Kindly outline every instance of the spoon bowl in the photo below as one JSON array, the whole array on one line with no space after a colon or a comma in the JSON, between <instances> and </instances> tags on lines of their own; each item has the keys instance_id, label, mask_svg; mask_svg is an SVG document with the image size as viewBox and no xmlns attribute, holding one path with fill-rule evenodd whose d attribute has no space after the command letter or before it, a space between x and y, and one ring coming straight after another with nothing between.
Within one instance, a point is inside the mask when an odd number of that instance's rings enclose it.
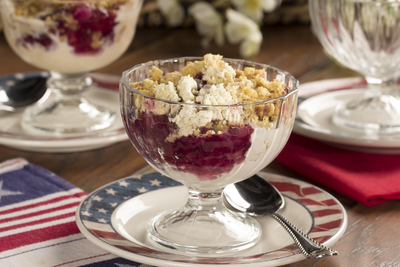
<instances>
[{"instance_id":1,"label":"spoon bowl","mask_svg":"<svg viewBox=\"0 0 400 267\"><path fill-rule=\"evenodd\" d=\"M23 108L32 104L38 101L44 95L47 90L46 84L47 78L41 77L30 77L22 80L0 91L0 110L3 110L13 112Z\"/></svg>"},{"instance_id":2,"label":"spoon bowl","mask_svg":"<svg viewBox=\"0 0 400 267\"><path fill-rule=\"evenodd\" d=\"M284 198L278 190L271 184L257 175L251 177L235 184L231 184L227 186L224 192L224 197L233 208L239 211L244 212L252 216L263 216L271 213L283 208L285 204Z\"/></svg>"},{"instance_id":3,"label":"spoon bowl","mask_svg":"<svg viewBox=\"0 0 400 267\"><path fill-rule=\"evenodd\" d=\"M253 175L252 177L237 183L228 185L224 191L224 198L231 207L241 212L243 212L251 216L259 216L270 215L282 225L288 232L294 240L299 249L308 259L339 255L338 252L326 247L310 237L294 226L285 218L276 212L284 207L284 199L280 192L271 184L257 175Z\"/></svg>"}]
</instances>

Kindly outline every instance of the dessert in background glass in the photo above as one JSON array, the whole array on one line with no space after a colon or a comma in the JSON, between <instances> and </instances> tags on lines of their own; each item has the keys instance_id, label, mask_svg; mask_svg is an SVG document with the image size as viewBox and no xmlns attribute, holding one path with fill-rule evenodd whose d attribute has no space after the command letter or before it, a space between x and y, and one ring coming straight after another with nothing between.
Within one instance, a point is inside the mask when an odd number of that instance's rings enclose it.
<instances>
[{"instance_id":1,"label":"dessert in background glass","mask_svg":"<svg viewBox=\"0 0 400 267\"><path fill-rule=\"evenodd\" d=\"M288 73L266 65L242 60L224 59L220 56L208 54L204 58L188 57L153 61L138 65L124 72L120 84L121 112L126 131L133 145L152 167L161 173L185 185L188 189L189 196L186 205L178 210L165 212L154 217L148 224L148 236L151 244L183 252L215 254L237 251L250 247L259 241L261 229L257 221L245 214L232 212L224 206L221 196L224 188L229 184L243 180L253 175L269 164L283 148L291 132L295 116L297 99L298 81Z\"/></svg>"},{"instance_id":2,"label":"dessert in background glass","mask_svg":"<svg viewBox=\"0 0 400 267\"><path fill-rule=\"evenodd\" d=\"M0 0L0 10L5 35L8 42L15 53L28 63L38 68L50 71L51 77L47 80L48 93L38 102L24 111L22 122L24 130L34 133L54 135L81 133L88 133L106 128L112 125L115 119L115 112L109 110L105 107L95 106L80 94L91 86L92 80L87 74L92 71L108 65L120 57L126 50L134 37L137 21L143 0Z\"/></svg>"},{"instance_id":3,"label":"dessert in background glass","mask_svg":"<svg viewBox=\"0 0 400 267\"><path fill-rule=\"evenodd\" d=\"M352 129L368 134L380 135L400 132L400 103L399 88L397 84L397 80L400 74L400 1L378 0L314 0L309 2L309 9L314 32L327 52L344 66L356 71L363 75L368 83L368 87L363 96L338 106L332 117L334 123L346 129Z\"/></svg>"}]
</instances>

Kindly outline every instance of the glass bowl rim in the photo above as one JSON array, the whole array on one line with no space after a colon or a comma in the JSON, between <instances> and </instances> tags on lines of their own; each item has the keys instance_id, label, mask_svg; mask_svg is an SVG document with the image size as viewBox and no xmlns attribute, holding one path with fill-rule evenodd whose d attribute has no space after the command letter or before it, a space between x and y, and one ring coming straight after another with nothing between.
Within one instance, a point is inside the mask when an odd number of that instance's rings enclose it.
<instances>
[{"instance_id":1,"label":"glass bowl rim","mask_svg":"<svg viewBox=\"0 0 400 267\"><path fill-rule=\"evenodd\" d=\"M140 95L145 98L151 99L170 104L177 105L189 106L210 108L211 107L236 107L254 105L267 104L267 103L288 98L292 95L297 93L299 89L299 81L292 75L288 72L275 67L271 66L267 64L241 59L223 58L222 61L234 61L238 62L242 64L249 64L260 65L264 66L264 70L268 69L272 69L279 72L284 75L286 79L290 79L294 81L293 89L287 93L281 96L264 101L241 104L214 105L210 105L195 103L189 103L167 100L150 96L140 92L130 86L126 79L129 74L139 68L146 66L152 66L156 62L160 63L165 62L178 62L183 60L187 61L192 60L204 60L204 57L188 56L184 57L179 57L173 58L152 60L147 62L138 64L127 70L123 72L120 81L120 85L122 84L131 92ZM119 91L122 91L121 87Z\"/></svg>"}]
</instances>

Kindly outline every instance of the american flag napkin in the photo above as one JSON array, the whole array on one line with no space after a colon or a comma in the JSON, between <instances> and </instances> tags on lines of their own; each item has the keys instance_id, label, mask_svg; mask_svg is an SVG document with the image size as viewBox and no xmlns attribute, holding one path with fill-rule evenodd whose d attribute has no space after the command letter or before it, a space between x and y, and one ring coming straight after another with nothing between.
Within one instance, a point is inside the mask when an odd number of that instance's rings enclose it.
<instances>
[{"instance_id":1,"label":"american flag napkin","mask_svg":"<svg viewBox=\"0 0 400 267\"><path fill-rule=\"evenodd\" d=\"M8 267L35 266L45 267L72 266L86 266L90 267L111 266L121 267L144 266L144 265L118 257L99 248L87 240L80 232L76 225L75 218L75 212L80 202L85 198L87 194L53 173L38 166L31 164L23 159L13 159L0 163L0 266Z\"/></svg>"}]
</instances>

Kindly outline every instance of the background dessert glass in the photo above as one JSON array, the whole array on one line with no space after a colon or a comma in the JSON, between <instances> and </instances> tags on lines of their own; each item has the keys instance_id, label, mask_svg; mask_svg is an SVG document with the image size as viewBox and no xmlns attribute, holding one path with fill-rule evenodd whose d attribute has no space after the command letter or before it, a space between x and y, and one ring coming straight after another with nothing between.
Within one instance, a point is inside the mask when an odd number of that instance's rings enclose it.
<instances>
[{"instance_id":1,"label":"background dessert glass","mask_svg":"<svg viewBox=\"0 0 400 267\"><path fill-rule=\"evenodd\" d=\"M81 93L91 86L92 80L87 74L91 71L104 67L119 58L126 50L130 44L135 33L137 21L143 0L0 0L0 11L6 38L13 51L25 61L33 66L50 71L51 77L47 80L48 92L39 102L23 111L22 127L29 132L54 135L80 133L87 133L107 128L113 124L116 114L105 107L96 106L83 97Z\"/></svg>"},{"instance_id":2,"label":"background dessert glass","mask_svg":"<svg viewBox=\"0 0 400 267\"><path fill-rule=\"evenodd\" d=\"M344 66L363 74L368 84L368 88L362 96L342 105L338 106L333 115L333 122L339 126L349 129L357 129L363 132L378 135L400 132L400 104L399 89L396 83L400 73L400 26L399 22L400 16L400 2L385 0L380 1L366 0L314 0L309 2L309 9L314 32L327 52Z\"/></svg>"},{"instance_id":3,"label":"background dessert glass","mask_svg":"<svg viewBox=\"0 0 400 267\"><path fill-rule=\"evenodd\" d=\"M298 81L287 73L266 65L240 60L225 59L233 68L242 70L246 67L266 70L266 79L270 81L276 78L284 83L289 92L278 98L258 103L217 106L183 103L158 99L139 92L129 85L134 82L140 82L149 77L148 73L152 66L156 65L166 73L181 71L188 61L201 61L202 58L185 57L174 59L154 61L136 66L124 72L120 84L121 112L126 131L133 145L152 167L161 173L185 185L188 189L189 196L185 206L175 211L167 211L154 217L148 224L148 235L153 243L184 252L203 253L221 253L242 250L255 244L260 238L261 229L257 221L241 213L232 212L224 206L221 196L224 188L229 184L243 180L258 172L273 160L284 146L290 134L294 121L297 99ZM209 112L214 113L224 112L244 118L244 113L251 114L256 113L267 120L271 119L268 127L260 122L249 121L245 119L239 124L228 121L225 128L210 135L204 133L208 130L203 128L198 129L198 135L192 134L187 136L175 135L185 128L186 121L200 119ZM273 110L273 114L267 112Z\"/></svg>"}]
</instances>

